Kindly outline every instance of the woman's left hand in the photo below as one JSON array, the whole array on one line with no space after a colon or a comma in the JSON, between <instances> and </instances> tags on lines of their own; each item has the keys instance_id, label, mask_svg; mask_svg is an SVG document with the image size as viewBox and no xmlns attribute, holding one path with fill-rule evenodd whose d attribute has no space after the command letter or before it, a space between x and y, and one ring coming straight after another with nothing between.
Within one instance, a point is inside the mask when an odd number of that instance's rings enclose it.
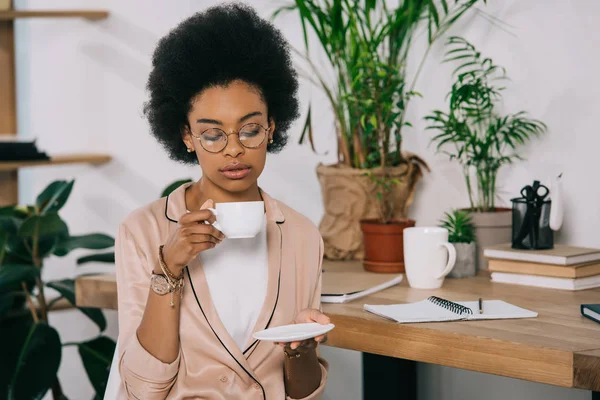
<instances>
[{"instance_id":1,"label":"woman's left hand","mask_svg":"<svg viewBox=\"0 0 600 400\"><path fill-rule=\"evenodd\" d=\"M294 324L307 323L311 323L315 322L320 324L325 325L330 323L330 318L326 315L316 309L304 309L298 313L293 322ZM274 343L302 353L307 352L317 347L318 343L324 343L326 340L326 334L302 341L297 341L286 343Z\"/></svg>"}]
</instances>

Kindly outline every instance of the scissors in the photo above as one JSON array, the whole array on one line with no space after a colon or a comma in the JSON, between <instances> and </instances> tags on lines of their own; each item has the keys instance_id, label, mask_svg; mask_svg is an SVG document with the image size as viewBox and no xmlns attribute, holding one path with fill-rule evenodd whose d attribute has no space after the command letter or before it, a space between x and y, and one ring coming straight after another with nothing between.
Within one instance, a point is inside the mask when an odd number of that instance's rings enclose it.
<instances>
[{"instance_id":1,"label":"scissors","mask_svg":"<svg viewBox=\"0 0 600 400\"><path fill-rule=\"evenodd\" d=\"M527 185L521 189L521 196L526 200L527 210L524 219L525 223L521 227L517 240L520 243L527 235L527 228L530 229L531 240L533 248L537 248L538 237L539 233L539 223L542 207L546 198L549 194L549 189L536 180L532 185Z\"/></svg>"}]
</instances>

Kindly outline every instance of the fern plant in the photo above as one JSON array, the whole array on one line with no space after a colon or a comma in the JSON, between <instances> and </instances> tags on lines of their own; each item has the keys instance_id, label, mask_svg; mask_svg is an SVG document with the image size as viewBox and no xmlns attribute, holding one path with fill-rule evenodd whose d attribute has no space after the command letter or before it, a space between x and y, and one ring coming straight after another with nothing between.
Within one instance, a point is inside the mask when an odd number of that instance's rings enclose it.
<instances>
[{"instance_id":1,"label":"fern plant","mask_svg":"<svg viewBox=\"0 0 600 400\"><path fill-rule=\"evenodd\" d=\"M471 243L475 241L475 235L474 226L469 212L465 210L453 210L450 212L444 212L444 219L440 222L440 226L447 229L449 233L448 241L452 243Z\"/></svg>"},{"instance_id":2,"label":"fern plant","mask_svg":"<svg viewBox=\"0 0 600 400\"><path fill-rule=\"evenodd\" d=\"M543 134L546 130L546 125L541 121L529 118L524 111L506 115L499 115L495 106L501 98L502 83L506 78L505 69L497 65L489 58L484 58L472 44L460 37L452 37L448 40L445 62L456 62L460 63L453 73L455 80L449 93L449 108L447 112L436 110L424 118L431 124L426 128L440 132L431 139L437 146L437 151L445 153L453 160L457 160L462 166L472 211L491 211L495 210L496 179L499 168L521 157L515 152L517 146L525 143L533 137ZM476 183L471 181L474 172Z\"/></svg>"}]
</instances>

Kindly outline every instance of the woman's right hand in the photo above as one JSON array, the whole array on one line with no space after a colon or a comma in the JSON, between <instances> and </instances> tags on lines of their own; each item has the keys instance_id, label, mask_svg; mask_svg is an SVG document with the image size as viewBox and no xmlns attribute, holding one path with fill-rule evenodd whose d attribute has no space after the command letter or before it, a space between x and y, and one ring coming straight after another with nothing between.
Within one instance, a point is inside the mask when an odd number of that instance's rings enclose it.
<instances>
[{"instance_id":1,"label":"woman's right hand","mask_svg":"<svg viewBox=\"0 0 600 400\"><path fill-rule=\"evenodd\" d=\"M202 252L209 249L213 248L225 238L224 234L215 228L212 224L216 219L213 213L209 210L204 208L213 207L213 202L210 200L204 204L200 210L186 213L179 219L177 229L167 240L163 248L163 258L166 265L173 274L179 275L192 259Z\"/></svg>"}]
</instances>

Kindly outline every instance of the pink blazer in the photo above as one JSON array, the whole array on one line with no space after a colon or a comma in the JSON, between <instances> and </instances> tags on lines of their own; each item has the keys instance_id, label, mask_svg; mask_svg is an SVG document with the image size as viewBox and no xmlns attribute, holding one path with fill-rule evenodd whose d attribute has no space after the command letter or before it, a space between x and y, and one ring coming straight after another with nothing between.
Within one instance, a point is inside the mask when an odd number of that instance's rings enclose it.
<instances>
[{"instance_id":1,"label":"pink blazer","mask_svg":"<svg viewBox=\"0 0 600 400\"><path fill-rule=\"evenodd\" d=\"M284 392L284 355L282 349L270 343L251 340L240 350L219 318L211 299L201 263L197 257L188 267L181 307L180 330L180 353L172 364L163 363L147 352L137 340L136 330L141 320L148 294L151 271L157 264L158 248L176 228L178 218L186 212L185 199L186 183L166 197L134 211L121 223L116 243L116 269L118 293L119 344L120 352L119 370L122 381L118 399L176 399L279 400L290 399ZM262 192L267 216L268 270L267 294L254 331L290 323L298 312L305 308L320 308L321 274L323 243L319 232L308 219ZM305 399L321 399L327 377L328 363L321 358L322 379L319 388Z\"/></svg>"}]
</instances>

